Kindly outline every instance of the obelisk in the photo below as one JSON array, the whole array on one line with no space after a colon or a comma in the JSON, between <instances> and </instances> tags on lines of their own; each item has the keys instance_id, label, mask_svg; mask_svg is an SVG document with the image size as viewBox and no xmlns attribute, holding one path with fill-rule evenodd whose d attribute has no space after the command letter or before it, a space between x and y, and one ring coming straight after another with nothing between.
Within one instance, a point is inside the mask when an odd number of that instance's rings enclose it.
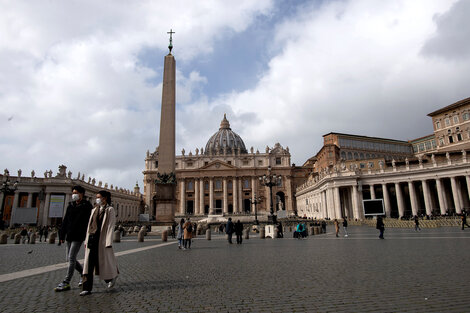
<instances>
[{"instance_id":1,"label":"obelisk","mask_svg":"<svg viewBox=\"0 0 470 313\"><path fill-rule=\"evenodd\" d=\"M156 205L155 216L157 224L163 225L172 223L174 220L174 216L176 208L176 202L175 157L175 59L171 53L172 47L172 35L174 32L170 29L170 35L169 54L165 56L164 63L164 68L162 92L161 115L158 155L158 164L156 186Z\"/></svg>"}]
</instances>

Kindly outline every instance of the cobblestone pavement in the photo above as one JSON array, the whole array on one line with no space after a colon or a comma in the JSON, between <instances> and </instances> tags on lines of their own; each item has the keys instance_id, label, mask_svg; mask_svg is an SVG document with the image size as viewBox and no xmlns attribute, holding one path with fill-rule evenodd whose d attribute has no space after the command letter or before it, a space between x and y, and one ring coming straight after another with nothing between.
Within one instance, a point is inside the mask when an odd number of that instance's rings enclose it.
<instances>
[{"instance_id":1,"label":"cobblestone pavement","mask_svg":"<svg viewBox=\"0 0 470 313\"><path fill-rule=\"evenodd\" d=\"M158 237L146 237L146 242L138 243L135 237L125 237L123 242L114 244L116 253L142 247L150 249L118 256L120 275L114 290L106 291L104 283L97 280L92 296L79 297L78 276L74 274L72 291L57 293L52 290L64 277L66 269L49 270L37 275L0 282L0 311L7 312L301 312L470 312L469 288L470 232L454 228L425 229L418 233L410 229L386 229L385 240L379 240L377 231L369 227L349 227L350 236L337 238L332 234L312 236L305 240L292 239L292 233L286 233L284 239L260 239L253 235L241 245L229 245L222 236L213 235L213 240L207 241L201 237L195 239L191 250L178 250L176 244L155 247L161 243ZM0 245L0 281L2 275L64 262L64 247L41 243L34 245ZM79 257L83 258L83 247Z\"/></svg>"}]
</instances>

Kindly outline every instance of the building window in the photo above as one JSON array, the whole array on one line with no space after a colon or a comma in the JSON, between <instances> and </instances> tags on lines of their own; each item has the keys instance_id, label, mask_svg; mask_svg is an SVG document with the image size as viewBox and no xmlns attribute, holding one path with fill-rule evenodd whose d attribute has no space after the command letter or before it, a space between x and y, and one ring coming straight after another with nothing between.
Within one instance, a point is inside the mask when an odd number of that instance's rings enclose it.
<instances>
[{"instance_id":1,"label":"building window","mask_svg":"<svg viewBox=\"0 0 470 313\"><path fill-rule=\"evenodd\" d=\"M457 115L453 117L454 124L455 123L459 123L459 119Z\"/></svg>"},{"instance_id":2,"label":"building window","mask_svg":"<svg viewBox=\"0 0 470 313\"><path fill-rule=\"evenodd\" d=\"M360 153L360 158L363 159L364 159L364 153Z\"/></svg>"},{"instance_id":3,"label":"building window","mask_svg":"<svg viewBox=\"0 0 470 313\"><path fill-rule=\"evenodd\" d=\"M205 182L204 185L204 190L209 190L209 182Z\"/></svg>"},{"instance_id":4,"label":"building window","mask_svg":"<svg viewBox=\"0 0 470 313\"><path fill-rule=\"evenodd\" d=\"M222 181L220 180L216 180L215 183L215 189L219 190L222 189Z\"/></svg>"},{"instance_id":5,"label":"building window","mask_svg":"<svg viewBox=\"0 0 470 313\"><path fill-rule=\"evenodd\" d=\"M158 168L158 161L155 161L155 167Z\"/></svg>"},{"instance_id":6,"label":"building window","mask_svg":"<svg viewBox=\"0 0 470 313\"><path fill-rule=\"evenodd\" d=\"M444 140L441 138L439 138L439 146L444 146Z\"/></svg>"},{"instance_id":7,"label":"building window","mask_svg":"<svg viewBox=\"0 0 470 313\"><path fill-rule=\"evenodd\" d=\"M354 155L354 159L359 159L359 156L357 152L355 152Z\"/></svg>"},{"instance_id":8,"label":"building window","mask_svg":"<svg viewBox=\"0 0 470 313\"><path fill-rule=\"evenodd\" d=\"M194 185L192 181L190 181L189 183L188 181L187 188L189 190L193 190Z\"/></svg>"},{"instance_id":9,"label":"building window","mask_svg":"<svg viewBox=\"0 0 470 313\"><path fill-rule=\"evenodd\" d=\"M433 149L437 148L436 147L436 141L434 140L432 140L431 143Z\"/></svg>"},{"instance_id":10,"label":"building window","mask_svg":"<svg viewBox=\"0 0 470 313\"><path fill-rule=\"evenodd\" d=\"M261 166L263 165L263 160L258 160L258 165Z\"/></svg>"},{"instance_id":11,"label":"building window","mask_svg":"<svg viewBox=\"0 0 470 313\"><path fill-rule=\"evenodd\" d=\"M438 120L436 123L436 129L440 129L441 128L440 123Z\"/></svg>"},{"instance_id":12,"label":"building window","mask_svg":"<svg viewBox=\"0 0 470 313\"><path fill-rule=\"evenodd\" d=\"M453 137L452 136L448 136L449 143L453 143Z\"/></svg>"},{"instance_id":13,"label":"building window","mask_svg":"<svg viewBox=\"0 0 470 313\"><path fill-rule=\"evenodd\" d=\"M244 160L242 164L245 166L249 165L248 164L248 161Z\"/></svg>"},{"instance_id":14,"label":"building window","mask_svg":"<svg viewBox=\"0 0 470 313\"><path fill-rule=\"evenodd\" d=\"M424 143L420 143L419 145L419 149L420 151L424 151Z\"/></svg>"},{"instance_id":15,"label":"building window","mask_svg":"<svg viewBox=\"0 0 470 313\"><path fill-rule=\"evenodd\" d=\"M365 168L365 164L364 163L360 163L360 167L361 169Z\"/></svg>"},{"instance_id":16,"label":"building window","mask_svg":"<svg viewBox=\"0 0 470 313\"><path fill-rule=\"evenodd\" d=\"M353 158L352 153L353 152L348 152L347 155L347 159L350 160Z\"/></svg>"},{"instance_id":17,"label":"building window","mask_svg":"<svg viewBox=\"0 0 470 313\"><path fill-rule=\"evenodd\" d=\"M346 154L343 150L341 153L341 159L345 160L346 158Z\"/></svg>"},{"instance_id":18,"label":"building window","mask_svg":"<svg viewBox=\"0 0 470 313\"><path fill-rule=\"evenodd\" d=\"M426 150L430 150L431 148L431 142L430 141L426 141L425 144L425 146Z\"/></svg>"},{"instance_id":19,"label":"building window","mask_svg":"<svg viewBox=\"0 0 470 313\"><path fill-rule=\"evenodd\" d=\"M459 134L457 134L457 139L458 141L462 141L462 136L459 132Z\"/></svg>"},{"instance_id":20,"label":"building window","mask_svg":"<svg viewBox=\"0 0 470 313\"><path fill-rule=\"evenodd\" d=\"M207 160L206 162L205 160L204 165L207 166L208 164Z\"/></svg>"},{"instance_id":21,"label":"building window","mask_svg":"<svg viewBox=\"0 0 470 313\"><path fill-rule=\"evenodd\" d=\"M419 152L418 145L413 145L413 149L414 153L415 153Z\"/></svg>"},{"instance_id":22,"label":"building window","mask_svg":"<svg viewBox=\"0 0 470 313\"><path fill-rule=\"evenodd\" d=\"M445 118L445 126L450 126L450 119L449 118Z\"/></svg>"},{"instance_id":23,"label":"building window","mask_svg":"<svg viewBox=\"0 0 470 313\"><path fill-rule=\"evenodd\" d=\"M192 167L193 165L193 163L192 162L188 162L187 165L188 167Z\"/></svg>"},{"instance_id":24,"label":"building window","mask_svg":"<svg viewBox=\"0 0 470 313\"><path fill-rule=\"evenodd\" d=\"M276 165L281 165L281 158L276 158L275 163L276 161Z\"/></svg>"},{"instance_id":25,"label":"building window","mask_svg":"<svg viewBox=\"0 0 470 313\"><path fill-rule=\"evenodd\" d=\"M469 120L469 113L463 113L462 117L463 115L463 120L466 120L464 121Z\"/></svg>"},{"instance_id":26,"label":"building window","mask_svg":"<svg viewBox=\"0 0 470 313\"><path fill-rule=\"evenodd\" d=\"M232 181L229 181L228 183L228 187L226 188L231 189L232 189L233 186Z\"/></svg>"},{"instance_id":27,"label":"building window","mask_svg":"<svg viewBox=\"0 0 470 313\"><path fill-rule=\"evenodd\" d=\"M231 165L233 163L230 161L228 161L228 164Z\"/></svg>"},{"instance_id":28,"label":"building window","mask_svg":"<svg viewBox=\"0 0 470 313\"><path fill-rule=\"evenodd\" d=\"M243 188L245 189L249 189L250 187L249 181L248 179L244 179L243 182Z\"/></svg>"}]
</instances>

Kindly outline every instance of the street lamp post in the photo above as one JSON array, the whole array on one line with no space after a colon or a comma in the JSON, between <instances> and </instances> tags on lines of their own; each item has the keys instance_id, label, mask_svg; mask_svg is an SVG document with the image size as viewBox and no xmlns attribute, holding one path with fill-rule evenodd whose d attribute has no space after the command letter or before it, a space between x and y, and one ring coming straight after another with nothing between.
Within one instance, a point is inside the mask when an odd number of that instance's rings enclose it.
<instances>
[{"instance_id":1,"label":"street lamp post","mask_svg":"<svg viewBox=\"0 0 470 313\"><path fill-rule=\"evenodd\" d=\"M268 223L276 223L276 219L274 215L273 200L272 187L280 184L282 177L280 176L276 176L276 174L271 174L271 166L268 166L268 175L264 174L264 175L259 177L259 182L260 180L261 185L269 187L270 191L270 214L268 218Z\"/></svg>"},{"instance_id":2,"label":"street lamp post","mask_svg":"<svg viewBox=\"0 0 470 313\"><path fill-rule=\"evenodd\" d=\"M4 230L4 223L3 219L4 211L4 205L7 194L13 193L13 192L17 190L18 182L18 181L14 182L13 184L11 183L8 171L6 171L6 180L2 183L0 188L0 192L3 193L3 199L0 208L0 229Z\"/></svg>"},{"instance_id":3,"label":"street lamp post","mask_svg":"<svg viewBox=\"0 0 470 313\"><path fill-rule=\"evenodd\" d=\"M262 198L258 196L258 198L255 192L254 194L254 197L252 201L251 199L251 203L254 204L255 208L255 224L258 225L259 223L258 219L257 218L257 204L261 202Z\"/></svg>"}]
</instances>

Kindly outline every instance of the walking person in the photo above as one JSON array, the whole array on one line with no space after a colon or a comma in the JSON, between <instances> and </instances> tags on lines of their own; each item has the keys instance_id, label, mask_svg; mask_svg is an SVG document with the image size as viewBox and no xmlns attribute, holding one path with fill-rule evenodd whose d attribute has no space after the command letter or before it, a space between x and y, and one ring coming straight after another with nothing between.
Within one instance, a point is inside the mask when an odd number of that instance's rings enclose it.
<instances>
[{"instance_id":1,"label":"walking person","mask_svg":"<svg viewBox=\"0 0 470 313\"><path fill-rule=\"evenodd\" d=\"M177 223L174 221L173 220L172 227L172 237L174 240L176 233L175 235L176 226L177 228Z\"/></svg>"},{"instance_id":2,"label":"walking person","mask_svg":"<svg viewBox=\"0 0 470 313\"><path fill-rule=\"evenodd\" d=\"M72 200L68 205L66 213L61 227L59 231L59 242L66 243L66 259L69 263L67 273L64 279L54 290L57 291L63 291L71 289L70 283L74 273L74 269L78 271L80 276L79 285L80 287L82 284L82 279L83 269L82 265L78 262L77 257L82 244L85 239L88 224L92 208L91 203L84 198L85 190L82 186L74 186L72 189Z\"/></svg>"},{"instance_id":3,"label":"walking person","mask_svg":"<svg viewBox=\"0 0 470 313\"><path fill-rule=\"evenodd\" d=\"M25 228L27 227L23 227L23 228L20 233L20 234L22 237L22 243L25 244L27 239L28 233L27 229Z\"/></svg>"},{"instance_id":4,"label":"walking person","mask_svg":"<svg viewBox=\"0 0 470 313\"><path fill-rule=\"evenodd\" d=\"M47 243L48 234L49 232L49 228L46 224L44 227L44 238Z\"/></svg>"},{"instance_id":5,"label":"walking person","mask_svg":"<svg viewBox=\"0 0 470 313\"><path fill-rule=\"evenodd\" d=\"M384 239L384 231L385 229L382 217L381 216L377 216L376 230L377 228L380 232L379 237L380 239Z\"/></svg>"},{"instance_id":6,"label":"walking person","mask_svg":"<svg viewBox=\"0 0 470 313\"><path fill-rule=\"evenodd\" d=\"M237 244L242 244L243 230L243 224L242 224L239 219L235 224L234 229L236 234L237 240Z\"/></svg>"},{"instance_id":7,"label":"walking person","mask_svg":"<svg viewBox=\"0 0 470 313\"><path fill-rule=\"evenodd\" d=\"M184 228L183 230L185 220L182 218L180 221L179 225L177 227L177 232L178 248L180 249L184 249L183 244Z\"/></svg>"},{"instance_id":8,"label":"walking person","mask_svg":"<svg viewBox=\"0 0 470 313\"><path fill-rule=\"evenodd\" d=\"M348 227L348 223L347 218L344 218L343 223L343 228L345 233L344 237L348 237L348 233L347 229Z\"/></svg>"},{"instance_id":9,"label":"walking person","mask_svg":"<svg viewBox=\"0 0 470 313\"><path fill-rule=\"evenodd\" d=\"M461 230L462 229L463 231L465 226L470 227L467 222L466 217L466 212L464 211L463 210L461 218L462 222Z\"/></svg>"},{"instance_id":10,"label":"walking person","mask_svg":"<svg viewBox=\"0 0 470 313\"><path fill-rule=\"evenodd\" d=\"M279 222L277 226L278 236L278 238L283 238L283 227L281 222Z\"/></svg>"},{"instance_id":11,"label":"walking person","mask_svg":"<svg viewBox=\"0 0 470 313\"><path fill-rule=\"evenodd\" d=\"M228 220L226 226L226 233L228 236L228 243L231 244L232 244L232 235L234 231L234 226L231 218L228 218Z\"/></svg>"},{"instance_id":12,"label":"walking person","mask_svg":"<svg viewBox=\"0 0 470 313\"><path fill-rule=\"evenodd\" d=\"M184 231L184 242L183 240L184 245L184 249L191 249L191 242L192 236L193 226L190 220L190 218L189 217L183 227Z\"/></svg>"},{"instance_id":13,"label":"walking person","mask_svg":"<svg viewBox=\"0 0 470 313\"><path fill-rule=\"evenodd\" d=\"M339 237L339 223L337 219L335 219L334 222L335 229L335 233L336 237Z\"/></svg>"},{"instance_id":14,"label":"walking person","mask_svg":"<svg viewBox=\"0 0 470 313\"><path fill-rule=\"evenodd\" d=\"M39 228L39 241L42 242L42 238L44 233L44 227L42 226L40 227Z\"/></svg>"},{"instance_id":15,"label":"walking person","mask_svg":"<svg viewBox=\"0 0 470 313\"><path fill-rule=\"evenodd\" d=\"M421 229L419 225L419 220L418 216L415 215L414 217L415 227L415 231L420 231Z\"/></svg>"},{"instance_id":16,"label":"walking person","mask_svg":"<svg viewBox=\"0 0 470 313\"><path fill-rule=\"evenodd\" d=\"M83 272L83 290L80 294L80 296L90 295L93 287L93 278L94 274L99 275L107 284L108 290L113 288L119 273L117 265L117 261L112 247L113 239L113 233L116 221L116 211L111 205L111 196L110 192L101 189L96 196L96 205L93 209L89 220L87 232L85 240L86 244L85 257Z\"/></svg>"},{"instance_id":17,"label":"walking person","mask_svg":"<svg viewBox=\"0 0 470 313\"><path fill-rule=\"evenodd\" d=\"M321 223L321 226L323 233L326 233L326 228L327 224L325 220L324 219Z\"/></svg>"}]
</instances>

